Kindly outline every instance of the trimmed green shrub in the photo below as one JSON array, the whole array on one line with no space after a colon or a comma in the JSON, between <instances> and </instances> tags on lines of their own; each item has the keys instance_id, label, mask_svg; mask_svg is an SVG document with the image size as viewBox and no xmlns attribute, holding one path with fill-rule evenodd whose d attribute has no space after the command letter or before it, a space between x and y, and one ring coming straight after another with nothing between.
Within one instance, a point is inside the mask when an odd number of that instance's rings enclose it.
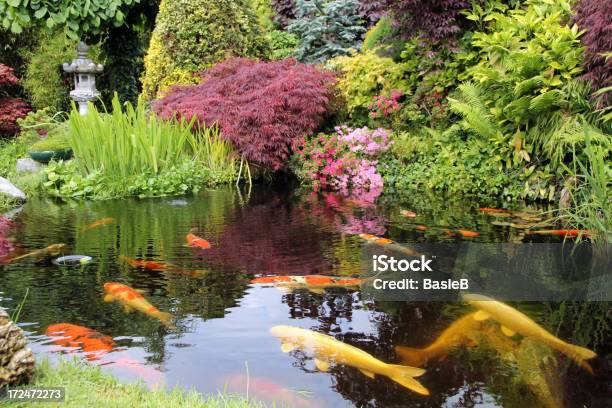
<instances>
[{"instance_id":1,"label":"trimmed green shrub","mask_svg":"<svg viewBox=\"0 0 612 408\"><path fill-rule=\"evenodd\" d=\"M273 20L275 13L272 7L271 0L250 0L251 5L258 19L260 25L267 31L274 30L275 26Z\"/></svg>"},{"instance_id":2,"label":"trimmed green shrub","mask_svg":"<svg viewBox=\"0 0 612 408\"><path fill-rule=\"evenodd\" d=\"M70 106L69 92L72 88L72 76L64 73L61 67L63 63L70 62L76 55L76 41L67 39L63 32L51 33L41 33L37 46L32 50L25 51L24 55L28 61L26 71L22 81L22 85L35 109L49 108L55 112L69 110Z\"/></svg>"},{"instance_id":3,"label":"trimmed green shrub","mask_svg":"<svg viewBox=\"0 0 612 408\"><path fill-rule=\"evenodd\" d=\"M362 51L368 51L373 50L381 46L385 42L389 40L394 31L393 28L393 22L391 18L387 16L383 16L373 27L369 29L365 36L362 46Z\"/></svg>"},{"instance_id":4,"label":"trimmed green shrub","mask_svg":"<svg viewBox=\"0 0 612 408\"><path fill-rule=\"evenodd\" d=\"M293 56L295 52L295 50L299 43L299 38L295 35L284 31L274 30L268 34L268 38L271 50L270 59L275 60L279 60Z\"/></svg>"},{"instance_id":5,"label":"trimmed green shrub","mask_svg":"<svg viewBox=\"0 0 612 408\"><path fill-rule=\"evenodd\" d=\"M29 150L35 152L54 151L58 151L67 150L71 148L70 142L70 138L67 127L67 123L64 123L56 127L49 132L48 136L42 139L30 146Z\"/></svg>"},{"instance_id":6,"label":"trimmed green shrub","mask_svg":"<svg viewBox=\"0 0 612 408\"><path fill-rule=\"evenodd\" d=\"M196 83L200 80L195 74L230 56L266 57L269 51L263 32L251 7L245 0L176 0L170 1L162 0L147 55L145 57L145 71L142 98L146 101L160 97L171 85Z\"/></svg>"},{"instance_id":7,"label":"trimmed green shrub","mask_svg":"<svg viewBox=\"0 0 612 408\"><path fill-rule=\"evenodd\" d=\"M377 95L388 94L393 90L406 91L405 68L402 64L394 62L391 58L382 57L371 51L362 53L337 57L330 61L329 65L341 73L337 86L346 101L348 113L353 119L362 121L367 120L369 111L368 107Z\"/></svg>"}]
</instances>

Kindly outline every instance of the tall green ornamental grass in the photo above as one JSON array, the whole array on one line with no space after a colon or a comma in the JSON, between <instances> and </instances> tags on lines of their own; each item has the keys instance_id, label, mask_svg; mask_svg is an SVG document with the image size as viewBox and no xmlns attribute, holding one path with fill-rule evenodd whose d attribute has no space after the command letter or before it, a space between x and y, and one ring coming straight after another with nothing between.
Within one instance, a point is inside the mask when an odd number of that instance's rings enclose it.
<instances>
[{"instance_id":1,"label":"tall green ornamental grass","mask_svg":"<svg viewBox=\"0 0 612 408\"><path fill-rule=\"evenodd\" d=\"M231 143L222 139L218 127L195 126L195 118L189 122L182 120L161 120L148 111L141 102L135 107L129 102L122 105L115 94L112 103L112 113L102 113L90 104L88 114L83 116L74 108L68 119L69 140L76 159L71 162L52 163L45 168L46 177L44 186L49 194L59 197L105 199L130 196L149 197L177 195L196 191L204 185L212 186L221 183L236 181L239 163Z\"/></svg>"},{"instance_id":2,"label":"tall green ornamental grass","mask_svg":"<svg viewBox=\"0 0 612 408\"><path fill-rule=\"evenodd\" d=\"M91 103L88 114L82 117L75 108L71 113L69 123L71 131L71 143L80 168L86 175L102 170L107 176L124 178L145 172L157 174L162 170L192 157L188 148L190 140L194 138L192 134L193 120L189 123L182 121L161 121L146 111L143 104L139 103L135 108L128 102L123 109L116 95L112 102L113 111L111 114L99 113Z\"/></svg>"},{"instance_id":3,"label":"tall green ornamental grass","mask_svg":"<svg viewBox=\"0 0 612 408\"><path fill-rule=\"evenodd\" d=\"M584 133L585 147L583 151L584 158L577 157L574 151L574 161L578 167L571 172L578 179L578 186L572 193L572 206L565 210L561 210L561 218L574 228L581 229L586 229L590 231L589 235L593 241L607 244L611 243L612 223L612 204L610 190L612 175L612 170L609 164L610 147L593 144L592 130L588 127L584 127Z\"/></svg>"}]
</instances>

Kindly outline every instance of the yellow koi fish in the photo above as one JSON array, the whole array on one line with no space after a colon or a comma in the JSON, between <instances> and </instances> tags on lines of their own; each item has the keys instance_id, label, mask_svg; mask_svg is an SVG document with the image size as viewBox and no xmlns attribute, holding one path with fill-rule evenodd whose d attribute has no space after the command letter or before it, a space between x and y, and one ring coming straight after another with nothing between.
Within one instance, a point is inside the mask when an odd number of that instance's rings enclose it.
<instances>
[{"instance_id":1,"label":"yellow koi fish","mask_svg":"<svg viewBox=\"0 0 612 408\"><path fill-rule=\"evenodd\" d=\"M402 364L419 367L425 364L430 360L446 355L450 349L462 345L475 343L470 336L471 333L480 329L482 322L475 319L476 312L464 316L456 320L437 337L429 346L420 349L401 346L395 346L396 353L402 358Z\"/></svg>"},{"instance_id":2,"label":"yellow koi fish","mask_svg":"<svg viewBox=\"0 0 612 408\"><path fill-rule=\"evenodd\" d=\"M502 332L511 338L516 332L525 337L530 337L540 341L546 344L552 348L564 354L573 360L587 371L593 373L592 369L589 364L585 361L597 357L596 353L586 348L570 344L560 339L549 332L523 313L508 305L485 296L473 294L466 294L462 296L469 304L479 309L475 316L475 320L485 320L490 318L496 321L501 325Z\"/></svg>"},{"instance_id":3,"label":"yellow koi fish","mask_svg":"<svg viewBox=\"0 0 612 408\"><path fill-rule=\"evenodd\" d=\"M368 353L355 347L339 341L330 336L309 330L296 327L281 325L270 328L271 334L281 340L281 348L283 352L289 352L296 349L311 353L314 357L316 367L323 372L328 371L331 363L355 367L368 377L372 378L376 375L382 375L421 395L429 395L429 390L413 378L423 375L426 371L419 368L407 366L388 364L377 359Z\"/></svg>"},{"instance_id":4,"label":"yellow koi fish","mask_svg":"<svg viewBox=\"0 0 612 408\"><path fill-rule=\"evenodd\" d=\"M53 244L47 247L33 251L29 253L9 259L7 263L12 263L19 260L30 257L39 257L52 256L56 256L62 253L67 248L66 244L61 243L57 244Z\"/></svg>"},{"instance_id":5,"label":"yellow koi fish","mask_svg":"<svg viewBox=\"0 0 612 408\"><path fill-rule=\"evenodd\" d=\"M104 284L104 289L105 293L104 300L106 302L111 302L116 301L121 302L124 306L124 310L128 313L135 310L160 320L165 326L171 326L172 315L168 313L159 311L159 310L146 300L142 294L130 287L116 282L109 282Z\"/></svg>"}]
</instances>

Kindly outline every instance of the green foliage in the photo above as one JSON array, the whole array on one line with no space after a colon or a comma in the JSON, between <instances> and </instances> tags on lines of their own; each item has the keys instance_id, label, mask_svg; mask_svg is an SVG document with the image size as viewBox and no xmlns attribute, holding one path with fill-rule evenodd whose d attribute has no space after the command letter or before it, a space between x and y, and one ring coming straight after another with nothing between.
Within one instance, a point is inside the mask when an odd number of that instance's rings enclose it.
<instances>
[{"instance_id":1,"label":"green foliage","mask_svg":"<svg viewBox=\"0 0 612 408\"><path fill-rule=\"evenodd\" d=\"M215 186L221 183L226 183L232 180L233 174L213 172L200 162L185 160L179 164L167 167L157 173L148 171L122 178L99 171L83 175L74 161L51 163L44 169L44 179L43 186L47 194L54 197L103 200L136 196L140 198L181 195L197 191L204 186Z\"/></svg>"},{"instance_id":2,"label":"green foliage","mask_svg":"<svg viewBox=\"0 0 612 408\"><path fill-rule=\"evenodd\" d=\"M393 33L392 26L392 20L387 16L383 16L366 34L362 46L362 51L369 51L373 50L378 47Z\"/></svg>"},{"instance_id":3,"label":"green foliage","mask_svg":"<svg viewBox=\"0 0 612 408\"><path fill-rule=\"evenodd\" d=\"M16 162L18 158L24 156L27 152L27 145L22 142L17 138L17 139L8 140L0 139L0 177L4 177L6 178L15 171Z\"/></svg>"},{"instance_id":4,"label":"green foliage","mask_svg":"<svg viewBox=\"0 0 612 408\"><path fill-rule=\"evenodd\" d=\"M576 149L571 150L574 156L574 168L570 170L578 185L569 190L572 196L572 206L561 210L560 217L572 228L590 230L589 236L594 241L609 244L612 240L612 200L611 202L612 170L610 163L610 157L611 147L610 143L597 145L593 143L594 138L599 136L598 131L588 126L584 126L582 135L585 145L582 156L576 156Z\"/></svg>"},{"instance_id":5,"label":"green foliage","mask_svg":"<svg viewBox=\"0 0 612 408\"><path fill-rule=\"evenodd\" d=\"M275 25L273 19L275 14L271 4L271 0L250 0L251 5L258 19L260 25L263 29L267 31L271 31L275 29Z\"/></svg>"},{"instance_id":6,"label":"green foliage","mask_svg":"<svg viewBox=\"0 0 612 408\"><path fill-rule=\"evenodd\" d=\"M24 118L18 120L18 124L20 128L19 141L27 145L31 145L47 135L62 123L64 116L64 112L51 115L51 108L45 108L43 109L29 112Z\"/></svg>"},{"instance_id":7,"label":"green foliage","mask_svg":"<svg viewBox=\"0 0 612 408\"><path fill-rule=\"evenodd\" d=\"M367 31L362 25L361 17L355 12L359 6L358 0L332 0L328 1L320 0L297 0L297 17L288 25L287 30L300 38L300 43L296 53L297 60L307 63L322 63L335 56L348 54L350 49L359 49L361 45L361 35Z\"/></svg>"},{"instance_id":8,"label":"green foliage","mask_svg":"<svg viewBox=\"0 0 612 408\"><path fill-rule=\"evenodd\" d=\"M406 93L405 68L403 64L394 62L390 57L382 57L371 51L360 53L354 53L349 56L340 56L330 60L329 65L341 73L337 86L342 96L345 100L348 112L352 119L360 123L366 122L368 117L368 107L372 102L374 97L381 94L388 94L393 90L400 90Z\"/></svg>"},{"instance_id":9,"label":"green foliage","mask_svg":"<svg viewBox=\"0 0 612 408\"><path fill-rule=\"evenodd\" d=\"M299 39L296 35L283 31L275 30L268 33L268 40L270 44L271 52L270 59L275 60L279 60L294 56L295 50L299 43Z\"/></svg>"},{"instance_id":10,"label":"green foliage","mask_svg":"<svg viewBox=\"0 0 612 408\"><path fill-rule=\"evenodd\" d=\"M511 10L500 4L485 13L479 6L467 14L469 18L482 24L489 22L486 31L474 33L472 43L479 55L479 62L468 69L465 76L473 81L463 83L449 100L451 110L462 119L445 131L446 136L460 136L464 131L492 145L491 153L503 163L505 168L520 168L525 182L523 196L533 199L553 200L555 193L555 176L562 174L572 149L581 149L584 145L581 114L587 115L593 124L601 122L592 112L588 99L589 87L576 79L581 74L582 50L579 40L581 33L576 26L568 26L569 1L549 2L541 0L529 0L524 7ZM593 143L605 143L610 140L601 131L593 131Z\"/></svg>"},{"instance_id":11,"label":"green foliage","mask_svg":"<svg viewBox=\"0 0 612 408\"><path fill-rule=\"evenodd\" d=\"M37 152L50 151L59 151L68 150L71 148L70 143L70 139L66 123L58 126L51 130L47 136L30 146L29 150Z\"/></svg>"},{"instance_id":12,"label":"green foliage","mask_svg":"<svg viewBox=\"0 0 612 408\"><path fill-rule=\"evenodd\" d=\"M66 35L73 40L77 40L86 36L99 34L105 26L118 26L123 24L125 15L132 5L139 2L139 0L87 0L83 1L65 0L48 1L6 0L0 0L0 16L3 16L1 23L3 28L19 35L24 29L36 21L43 22L48 29L62 28Z\"/></svg>"},{"instance_id":13,"label":"green foliage","mask_svg":"<svg viewBox=\"0 0 612 408\"><path fill-rule=\"evenodd\" d=\"M198 83L197 73L230 56L257 57L264 57L268 55L268 45L262 30L250 5L244 0L162 0L157 17L148 52L145 58L145 74L143 80L143 99L147 101L160 97L171 85Z\"/></svg>"},{"instance_id":14,"label":"green foliage","mask_svg":"<svg viewBox=\"0 0 612 408\"><path fill-rule=\"evenodd\" d=\"M378 168L384 179L386 193L398 192L403 190L412 191L432 190L453 196L458 195L475 196L483 198L490 197L518 198L521 192L522 182L517 176L517 171L510 169L504 169L492 146L486 142L473 137L463 140L456 138L450 139L437 132L432 131L422 135L406 133L401 134L396 141L393 152Z\"/></svg>"}]
</instances>

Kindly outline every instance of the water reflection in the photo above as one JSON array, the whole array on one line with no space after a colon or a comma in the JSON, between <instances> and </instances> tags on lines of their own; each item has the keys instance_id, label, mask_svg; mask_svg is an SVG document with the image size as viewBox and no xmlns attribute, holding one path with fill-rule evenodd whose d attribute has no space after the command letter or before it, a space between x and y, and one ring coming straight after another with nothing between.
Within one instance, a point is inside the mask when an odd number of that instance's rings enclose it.
<instances>
[{"instance_id":1,"label":"water reflection","mask_svg":"<svg viewBox=\"0 0 612 408\"><path fill-rule=\"evenodd\" d=\"M30 288L20 319L37 353L62 351L85 356L87 347L56 343L45 331L54 324L68 323L96 331L117 345L95 361L128 381L141 376L151 384L192 386L204 393L226 389L232 392L246 392L246 366L249 370L249 395L268 401L280 401L297 406L441 407L499 406L512 407L560 404L564 406L605 406L609 393L607 359L594 361L594 377L552 354L561 365L528 367L534 353L550 353L533 344L521 342L516 350L502 352L505 336L497 348L467 342L427 361L425 374L417 379L431 392L429 397L418 396L383 375L371 379L351 366L335 365L325 374L316 369L310 356L295 349L289 356L279 350L279 342L268 333L274 325L296 326L322 333L361 350L386 363L400 363L395 347L427 348L457 319L471 312L465 304L442 302L373 302L359 288L325 287L323 291L297 285L286 294L273 287L250 282L263 276L278 275L294 277L323 274L341 278L358 276L365 243L356 234L365 233L387 237L402 246L417 242L505 242L527 238L509 225L493 225L476 203L415 196L401 202L389 201L380 207L331 194L314 195L254 188L250 196L231 188L204 192L196 197L180 199L58 203L46 200L29 202L7 232L15 253L24 254L58 243L66 243L67 253L93 256L93 262L81 268L60 267L51 263L52 256L30 257L0 267L0 306L14 309ZM548 329L559 327L558 338L592 347L601 357L610 352L610 309L607 303L550 303L524 303L515 306ZM104 283L118 282L139 291L156 308L173 314L171 329L145 314L126 313L119 305L104 302ZM208 249L187 247L185 235L193 229L212 246ZM524 378L517 375L517 367L523 365L523 371L540 371L539 377ZM444 233L444 229L479 232L477 236ZM402 216L402 208L415 212L415 217Z\"/></svg>"}]
</instances>

